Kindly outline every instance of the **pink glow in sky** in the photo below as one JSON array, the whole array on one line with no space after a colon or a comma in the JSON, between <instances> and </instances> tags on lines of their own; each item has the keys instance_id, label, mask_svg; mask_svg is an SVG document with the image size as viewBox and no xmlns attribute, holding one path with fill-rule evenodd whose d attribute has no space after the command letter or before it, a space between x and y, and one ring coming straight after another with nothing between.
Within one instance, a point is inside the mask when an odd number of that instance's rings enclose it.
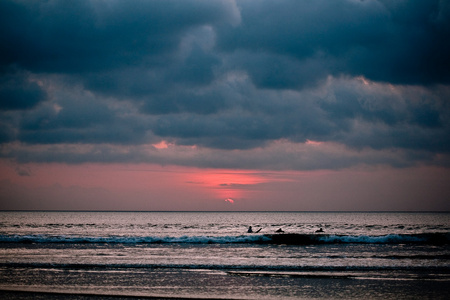
<instances>
[{"instance_id":1,"label":"pink glow in sky","mask_svg":"<svg viewBox=\"0 0 450 300\"><path fill-rule=\"evenodd\" d=\"M448 196L450 189L447 180L449 174L447 170L439 168L382 169L367 169L340 171L252 171L219 169L221 170L168 166L164 167L150 164L87 164L77 165L55 164L27 164L20 167L2 160L0 166L1 209L45 209L68 210L296 210L304 211L341 210L441 210L449 207Z\"/></svg>"}]
</instances>

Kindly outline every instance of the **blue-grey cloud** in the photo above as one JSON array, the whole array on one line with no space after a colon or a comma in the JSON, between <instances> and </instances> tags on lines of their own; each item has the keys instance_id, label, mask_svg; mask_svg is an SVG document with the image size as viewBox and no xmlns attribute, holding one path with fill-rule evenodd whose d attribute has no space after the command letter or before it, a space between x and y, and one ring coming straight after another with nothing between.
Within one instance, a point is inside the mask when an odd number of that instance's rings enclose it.
<instances>
[{"instance_id":1,"label":"blue-grey cloud","mask_svg":"<svg viewBox=\"0 0 450 300\"><path fill-rule=\"evenodd\" d=\"M133 1L129 3L118 1L94 1L82 0L77 2L54 1L38 1L30 3L19 1L4 1L0 4L2 33L0 40L2 44L1 57L2 64L16 64L35 71L71 73L80 73L118 68L123 66L144 64L148 66L165 64L176 49L180 39L189 29L198 26L223 22L232 17L225 1L174 1L170 0L158 1Z\"/></svg>"},{"instance_id":2,"label":"blue-grey cloud","mask_svg":"<svg viewBox=\"0 0 450 300\"><path fill-rule=\"evenodd\" d=\"M221 28L218 41L220 49L230 52L240 50L255 54L253 65L250 61L246 66L250 74L255 73L256 82L263 87L272 87L273 81L263 82L256 76L265 65L270 70L276 62L258 64L259 53L272 54L275 59L280 55L296 59L299 64L317 60L322 67L317 68L320 73L310 72L314 78L329 74L345 74L365 77L373 80L404 84L421 84L448 83L450 79L450 60L447 54L450 50L450 43L447 37L450 33L449 8L445 1L428 1L424 2L408 1L275 1L268 0L255 2L240 1L242 20L242 26ZM279 86L292 87L303 84L301 77L295 81L290 68L279 68L278 72Z\"/></svg>"},{"instance_id":3,"label":"blue-grey cloud","mask_svg":"<svg viewBox=\"0 0 450 300\"><path fill-rule=\"evenodd\" d=\"M24 110L32 108L42 101L46 100L47 96L46 92L35 82L32 81L27 75L12 71L13 72L6 72L0 76L0 110Z\"/></svg>"},{"instance_id":4,"label":"blue-grey cloud","mask_svg":"<svg viewBox=\"0 0 450 300\"><path fill-rule=\"evenodd\" d=\"M384 1L380 0L300 1L202 1L198 0L176 1L32 1L6 0L0 2L0 129L1 155L22 161L142 161L215 167L232 166L303 169L347 167L361 163L406 166L417 162L433 164L444 163L450 151L450 41L450 6L447 1ZM197 147L198 155L182 156L145 153L146 147L164 140L180 147ZM336 155L327 150L312 156L313 148L305 146L308 141L324 142L349 153ZM275 147L281 153L276 156L273 145L279 142L287 148ZM87 147L81 150L70 145Z\"/></svg>"}]
</instances>

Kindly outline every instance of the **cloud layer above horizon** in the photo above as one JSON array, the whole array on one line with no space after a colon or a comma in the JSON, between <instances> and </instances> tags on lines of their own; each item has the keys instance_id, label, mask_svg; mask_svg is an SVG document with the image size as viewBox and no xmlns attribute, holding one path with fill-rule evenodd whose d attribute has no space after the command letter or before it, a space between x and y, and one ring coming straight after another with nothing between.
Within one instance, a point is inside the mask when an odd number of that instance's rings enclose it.
<instances>
[{"instance_id":1,"label":"cloud layer above horizon","mask_svg":"<svg viewBox=\"0 0 450 300\"><path fill-rule=\"evenodd\" d=\"M383 0L296 1L199 1L195 0L175 1L14 1L0 0L0 156L20 162L56 162L71 163L100 162L151 163L200 167L285 170L339 169L362 165L386 165L396 167L423 165L450 166L450 2L437 0L423 1Z\"/></svg>"}]
</instances>

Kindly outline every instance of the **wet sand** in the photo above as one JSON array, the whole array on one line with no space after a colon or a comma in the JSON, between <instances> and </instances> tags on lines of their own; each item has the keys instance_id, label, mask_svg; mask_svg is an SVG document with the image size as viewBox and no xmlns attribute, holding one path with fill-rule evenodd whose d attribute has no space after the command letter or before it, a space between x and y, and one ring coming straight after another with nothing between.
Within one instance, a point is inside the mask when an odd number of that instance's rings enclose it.
<instances>
[{"instance_id":1,"label":"wet sand","mask_svg":"<svg viewBox=\"0 0 450 300\"><path fill-rule=\"evenodd\" d=\"M447 299L450 292L450 284L449 280L409 279L357 279L346 277L330 277L274 276L251 274L238 274L231 272L216 272L185 270L148 270L136 272L132 271L124 273L92 272L85 273L53 271L43 271L30 272L30 279L17 282L12 278L0 277L0 299L129 299L270 299L401 299Z\"/></svg>"},{"instance_id":2,"label":"wet sand","mask_svg":"<svg viewBox=\"0 0 450 300\"><path fill-rule=\"evenodd\" d=\"M90 300L100 299L104 300L139 299L166 300L182 300L187 298L160 297L153 297L149 296L145 297L141 296L118 296L120 295L112 296L108 296L96 294L72 294L60 292L50 292L16 291L0 291L0 299L23 300L39 299L54 300Z\"/></svg>"}]
</instances>

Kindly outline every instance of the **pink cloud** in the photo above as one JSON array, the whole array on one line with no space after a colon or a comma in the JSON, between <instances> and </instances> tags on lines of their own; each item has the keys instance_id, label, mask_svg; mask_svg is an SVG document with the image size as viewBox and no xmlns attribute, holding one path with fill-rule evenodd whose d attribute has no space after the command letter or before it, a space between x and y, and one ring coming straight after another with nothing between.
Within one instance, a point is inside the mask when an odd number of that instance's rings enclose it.
<instances>
[{"instance_id":1,"label":"pink cloud","mask_svg":"<svg viewBox=\"0 0 450 300\"><path fill-rule=\"evenodd\" d=\"M298 210L306 211L329 210L449 210L448 196L450 192L447 179L450 175L449 169L424 167L399 169L381 168L344 169L339 171L252 171L225 169L205 169L169 166L164 167L150 164L82 164L78 165L58 164L17 164L0 158L0 209L119 210Z\"/></svg>"},{"instance_id":2,"label":"pink cloud","mask_svg":"<svg viewBox=\"0 0 450 300\"><path fill-rule=\"evenodd\" d=\"M234 200L230 198L228 198L223 201L228 202L230 202L228 203L234 204Z\"/></svg>"}]
</instances>

